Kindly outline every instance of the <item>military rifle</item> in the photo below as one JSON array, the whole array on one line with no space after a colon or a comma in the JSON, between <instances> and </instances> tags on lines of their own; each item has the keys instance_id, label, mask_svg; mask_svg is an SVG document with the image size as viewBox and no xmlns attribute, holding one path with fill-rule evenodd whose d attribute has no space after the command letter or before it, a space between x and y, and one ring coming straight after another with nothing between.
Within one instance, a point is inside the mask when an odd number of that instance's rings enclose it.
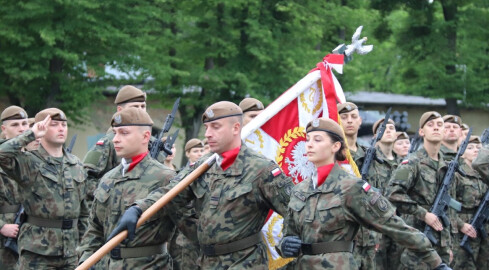
<instances>
[{"instance_id":1,"label":"military rifle","mask_svg":"<svg viewBox=\"0 0 489 270\"><path fill-rule=\"evenodd\" d=\"M178 128L173 134L168 137L163 145L163 154L166 159L166 156L171 155L172 153L171 149L178 136L179 130Z\"/></svg>"},{"instance_id":2,"label":"military rifle","mask_svg":"<svg viewBox=\"0 0 489 270\"><path fill-rule=\"evenodd\" d=\"M72 153L73 148L77 138L77 134L75 134L72 138L70 142L68 147L66 148L66 152L71 153Z\"/></svg>"},{"instance_id":3,"label":"military rifle","mask_svg":"<svg viewBox=\"0 0 489 270\"><path fill-rule=\"evenodd\" d=\"M173 123L180 102L180 98L177 98L177 99L174 104L171 112L167 117L156 139L151 146L150 151L150 156L156 160L161 150L163 150L167 155L171 155L172 154L171 149L171 145L169 150L163 146L163 142L161 141L163 137L163 135L169 131Z\"/></svg>"},{"instance_id":4,"label":"military rifle","mask_svg":"<svg viewBox=\"0 0 489 270\"><path fill-rule=\"evenodd\" d=\"M18 250L17 239L8 237L5 243L5 248L9 249L13 252L18 255ZM22 216L23 218L24 208L22 204L16 214L15 221L14 219L14 224L17 224L19 227L19 231L21 226L23 222Z\"/></svg>"},{"instance_id":5,"label":"military rifle","mask_svg":"<svg viewBox=\"0 0 489 270\"><path fill-rule=\"evenodd\" d=\"M386 114L383 122L377 130L376 134L375 135L372 139L369 148L367 149L363 164L361 170L361 176L364 181L368 181L367 177L370 166L373 159L377 159L378 160L376 156L376 143L383 137L386 127L387 124L390 117L391 108L389 108Z\"/></svg>"},{"instance_id":6,"label":"military rifle","mask_svg":"<svg viewBox=\"0 0 489 270\"><path fill-rule=\"evenodd\" d=\"M480 137L482 145L484 145L488 143L489 141L489 128L486 128L481 135L481 137Z\"/></svg>"},{"instance_id":7,"label":"military rifle","mask_svg":"<svg viewBox=\"0 0 489 270\"><path fill-rule=\"evenodd\" d=\"M417 151L422 140L421 136L419 134L419 130L418 132L417 130L415 135L411 140L411 144L408 153L409 154L413 153Z\"/></svg>"},{"instance_id":8,"label":"military rifle","mask_svg":"<svg viewBox=\"0 0 489 270\"><path fill-rule=\"evenodd\" d=\"M460 172L458 163L460 158L464 153L470 139L470 136L473 130L470 128L466 138L460 146L458 151L454 159L448 164L448 168L446 172L441 185L435 198L435 200L430 210L430 212L436 215L442 222L443 226L447 227L451 224L446 214L449 206L458 211L462 210L461 209L461 204L455 200L451 198L450 193L450 187L454 177L456 171ZM438 242L433 233L433 228L426 223L424 233L435 246Z\"/></svg>"}]
</instances>

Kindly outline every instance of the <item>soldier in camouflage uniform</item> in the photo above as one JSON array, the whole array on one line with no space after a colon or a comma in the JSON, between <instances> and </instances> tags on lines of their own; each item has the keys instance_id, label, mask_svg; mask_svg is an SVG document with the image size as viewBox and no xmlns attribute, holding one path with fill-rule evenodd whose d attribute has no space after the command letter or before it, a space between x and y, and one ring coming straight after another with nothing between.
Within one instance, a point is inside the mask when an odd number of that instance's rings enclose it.
<instances>
[{"instance_id":1,"label":"soldier in camouflage uniform","mask_svg":"<svg viewBox=\"0 0 489 270\"><path fill-rule=\"evenodd\" d=\"M22 201L20 190L17 183L4 172L0 169L0 269L14 269L18 256L12 251L4 247L7 237L12 238L17 238L19 230L19 225L13 223ZM5 140L1 139L0 144L2 144L9 139L13 138L21 134L29 128L26 111L18 106L10 106L1 113L1 119L2 123L1 127L2 131L5 136Z\"/></svg>"},{"instance_id":2,"label":"soldier in camouflage uniform","mask_svg":"<svg viewBox=\"0 0 489 270\"><path fill-rule=\"evenodd\" d=\"M83 162L88 174L87 182L88 198L89 207L94 198L93 196L94 191L103 175L120 164L121 160L116 154L112 140L113 140L114 134L111 128L109 128L105 136L98 140L96 144L88 151L84 158ZM138 88L127 85L120 89L114 101L117 107L117 111L120 111L125 108L130 107L140 108L141 109L146 110L146 94Z\"/></svg>"},{"instance_id":3,"label":"soldier in camouflage uniform","mask_svg":"<svg viewBox=\"0 0 489 270\"><path fill-rule=\"evenodd\" d=\"M477 155L481 146L480 138L477 136L471 136L469 143L463 156L465 162L459 165L465 173L467 177L457 178L456 186L457 194L457 199L462 205L462 211L459 212L457 218L457 227L464 231L463 227L470 222L487 190L487 185L482 182L478 173L472 168L471 164ZM459 246L459 244L464 234L460 234L458 239L456 239L454 247L456 251L454 253L455 269L477 269L475 262L472 260L471 255ZM479 252L482 246L488 245L489 239L483 239L480 236L474 239L470 239L469 243L473 251L473 255L476 260L486 261L485 265L487 266L488 256L489 254L482 254L484 258L480 257ZM487 267L481 268L478 269L487 269Z\"/></svg>"},{"instance_id":4,"label":"soldier in camouflage uniform","mask_svg":"<svg viewBox=\"0 0 489 270\"><path fill-rule=\"evenodd\" d=\"M345 144L342 137L342 131L339 125L331 119L316 119L307 125L306 149L308 160L314 164L317 170L311 176L294 187L290 200L288 213L284 221L284 237L278 245L278 251L285 257L298 256L295 269L359 269L352 255L354 243L353 239L359 228L360 224L369 228L388 235L417 254L422 260L434 269L447 269L446 265L441 264L441 259L432 248L428 239L420 232L406 225L401 218L396 216L394 207L378 192L373 190L368 183L342 170L336 161L345 159L344 154Z\"/></svg>"},{"instance_id":5,"label":"soldier in camouflage uniform","mask_svg":"<svg viewBox=\"0 0 489 270\"><path fill-rule=\"evenodd\" d=\"M456 155L458 150L459 140L462 135L462 131L461 127L462 123L462 119L458 116L452 115L443 115L444 127L444 132L442 144L440 149L446 162L450 162Z\"/></svg>"},{"instance_id":6,"label":"soldier in camouflage uniform","mask_svg":"<svg viewBox=\"0 0 489 270\"><path fill-rule=\"evenodd\" d=\"M22 201L27 218L20 230L18 244L20 256L18 265L20 269L72 269L76 267L78 260L75 249L78 245L80 236L78 226L89 215L84 199L86 194L85 183L86 174L80 161L77 157L65 151L63 145L66 139L68 129L65 115L60 109L50 108L40 112L35 116L36 123L32 129L0 145L0 165L5 173L17 182L20 188ZM41 145L37 151L25 152L21 149L37 138L41 138Z\"/></svg>"},{"instance_id":7,"label":"soldier in camouflage uniform","mask_svg":"<svg viewBox=\"0 0 489 270\"><path fill-rule=\"evenodd\" d=\"M173 270L184 269L199 269L198 262L200 248L197 242L191 240L178 230L176 230L171 240L169 250L173 260ZM203 151L203 144L201 140L194 138L185 143L185 154L188 159L188 163L187 166L192 166L202 157ZM194 207L194 203L193 201L188 204L188 211L195 212ZM197 239L195 235L193 239Z\"/></svg>"},{"instance_id":8,"label":"soldier in camouflage uniform","mask_svg":"<svg viewBox=\"0 0 489 270\"><path fill-rule=\"evenodd\" d=\"M404 215L406 222L410 225L420 230L424 230L425 225L427 224L434 229L433 233L438 242L435 248L445 264L451 262L451 255L452 241L450 233L450 224L445 228L435 214L429 212L440 186L446 171L446 164L444 160L443 155L440 151L441 142L443 138L444 123L440 114L432 111L423 114L420 119L419 124L420 128L419 133L424 139L423 147L411 155L401 163L389 182L388 189L386 194L390 201L397 207L397 211ZM408 250L404 250L401 259L402 268L413 269L420 269L429 268L416 255ZM455 190L453 185L451 195L455 197ZM450 217L449 213L446 214Z\"/></svg>"},{"instance_id":9,"label":"soldier in camouflage uniform","mask_svg":"<svg viewBox=\"0 0 489 270\"><path fill-rule=\"evenodd\" d=\"M245 126L257 116L264 110L264 106L262 102L254 98L245 98L239 103L239 107L242 109L243 113L243 126Z\"/></svg>"},{"instance_id":10,"label":"soldier in camouflage uniform","mask_svg":"<svg viewBox=\"0 0 489 270\"><path fill-rule=\"evenodd\" d=\"M404 158L408 155L411 145L408 134L405 132L396 132L396 141L395 141L393 150L396 154L399 159L403 159Z\"/></svg>"},{"instance_id":11,"label":"soldier in camouflage uniform","mask_svg":"<svg viewBox=\"0 0 489 270\"><path fill-rule=\"evenodd\" d=\"M482 181L487 185L489 185L489 144L485 144L487 145L483 145L478 154L475 160L473 161L472 166L481 176L482 177Z\"/></svg>"},{"instance_id":12,"label":"soldier in camouflage uniform","mask_svg":"<svg viewBox=\"0 0 489 270\"><path fill-rule=\"evenodd\" d=\"M77 250L80 255L80 262L84 261L104 244L125 210L137 200L145 197L153 190L169 182L175 173L152 158L148 153L148 143L150 139L153 122L148 114L143 110L136 108L129 107L114 114L111 125L114 133L113 143L117 155L123 158L122 163L104 175L95 193L95 198L90 216L88 229L81 242L81 246ZM140 227L137 236L126 244L122 244L112 251L110 256L96 265L97 269L172 269L171 259L166 250L166 243L173 233L174 225L168 217L161 211Z\"/></svg>"},{"instance_id":13,"label":"soldier in camouflage uniform","mask_svg":"<svg viewBox=\"0 0 489 270\"><path fill-rule=\"evenodd\" d=\"M194 200L198 219L196 226L197 234L202 253L199 262L202 269L268 269L268 263L266 247L262 240L261 230L270 208L282 215L286 213L290 194L293 184L292 180L285 175L273 161L267 159L246 147L242 142L240 138L242 124L242 110L234 103L222 101L214 104L207 108L202 118L206 130L205 135L213 152L219 155L217 162L206 172L196 179L190 186L175 197L165 209L176 219L186 208L188 202ZM207 155L198 161L193 168L187 167L180 172L174 180L165 188L152 193L144 200L138 200L136 208L146 209L166 191L172 188L211 155ZM129 214L125 218L126 222L121 222L116 231L129 228L137 222L137 216Z\"/></svg>"}]
</instances>

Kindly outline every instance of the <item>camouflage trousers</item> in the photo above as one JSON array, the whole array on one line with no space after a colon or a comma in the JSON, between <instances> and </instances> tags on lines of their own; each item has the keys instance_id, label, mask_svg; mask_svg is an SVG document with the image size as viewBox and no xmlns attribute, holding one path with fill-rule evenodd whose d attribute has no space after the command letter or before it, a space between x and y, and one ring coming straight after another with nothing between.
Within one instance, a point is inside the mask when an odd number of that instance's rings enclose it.
<instances>
[{"instance_id":1,"label":"camouflage trousers","mask_svg":"<svg viewBox=\"0 0 489 270\"><path fill-rule=\"evenodd\" d=\"M473 257L467 252L462 248L459 245L464 235L460 234L457 238L456 245L454 245L454 263L452 263L452 268L455 269L467 270L484 269L489 269L489 239L482 239L478 237L474 239L469 238L469 243L472 249L473 253Z\"/></svg>"},{"instance_id":2,"label":"camouflage trousers","mask_svg":"<svg viewBox=\"0 0 489 270\"><path fill-rule=\"evenodd\" d=\"M199 269L200 268L198 264L199 255L200 249L199 245L192 242L179 231L177 229L173 235L173 236L169 245L169 252L172 258L173 262L173 270Z\"/></svg>"},{"instance_id":3,"label":"camouflage trousers","mask_svg":"<svg viewBox=\"0 0 489 270\"><path fill-rule=\"evenodd\" d=\"M377 268L375 259L376 255L376 250L375 246L355 246L353 254L354 256L355 261L358 266L358 269L367 270L376 270Z\"/></svg>"},{"instance_id":4,"label":"camouflage trousers","mask_svg":"<svg viewBox=\"0 0 489 270\"><path fill-rule=\"evenodd\" d=\"M23 250L19 259L19 270L29 269L36 270L60 270L62 269L71 270L76 268L78 264L78 260L77 256L66 257L60 256L46 256L37 254L29 251Z\"/></svg>"},{"instance_id":5,"label":"camouflage trousers","mask_svg":"<svg viewBox=\"0 0 489 270\"><path fill-rule=\"evenodd\" d=\"M416 254L406 249L403 250L401 257L401 263L399 266L398 270L428 270L432 268L430 266L423 262L422 258ZM439 254L443 262L449 265L450 259L450 249L447 245L446 247L434 246L435 251Z\"/></svg>"},{"instance_id":6,"label":"camouflage trousers","mask_svg":"<svg viewBox=\"0 0 489 270\"><path fill-rule=\"evenodd\" d=\"M4 248L0 248L0 269L15 269L18 258L18 256L13 252L9 250Z\"/></svg>"},{"instance_id":7,"label":"camouflage trousers","mask_svg":"<svg viewBox=\"0 0 489 270\"><path fill-rule=\"evenodd\" d=\"M208 256L201 254L199 261L200 269L213 269L220 270L218 269L237 270L245 269L262 270L268 270L268 259L265 244L261 243L260 244L235 252L227 254L216 256Z\"/></svg>"},{"instance_id":8,"label":"camouflage trousers","mask_svg":"<svg viewBox=\"0 0 489 270\"><path fill-rule=\"evenodd\" d=\"M394 241L386 235L382 235L382 239L381 240L379 249L376 254L376 263L377 269L382 270L382 269L387 270L391 269L395 266L400 265L400 261L401 255L404 249L403 247L399 245Z\"/></svg>"}]
</instances>

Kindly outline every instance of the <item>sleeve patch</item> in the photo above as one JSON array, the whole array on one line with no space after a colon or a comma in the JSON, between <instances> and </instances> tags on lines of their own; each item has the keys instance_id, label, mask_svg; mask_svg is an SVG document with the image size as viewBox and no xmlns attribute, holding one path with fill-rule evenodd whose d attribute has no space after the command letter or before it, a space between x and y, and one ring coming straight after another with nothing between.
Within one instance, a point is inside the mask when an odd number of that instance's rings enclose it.
<instances>
[{"instance_id":1,"label":"sleeve patch","mask_svg":"<svg viewBox=\"0 0 489 270\"><path fill-rule=\"evenodd\" d=\"M367 182L363 182L365 183L362 185L363 190L366 192L367 192L371 189L371 185Z\"/></svg>"},{"instance_id":2,"label":"sleeve patch","mask_svg":"<svg viewBox=\"0 0 489 270\"><path fill-rule=\"evenodd\" d=\"M100 140L98 141L97 141L96 145L104 145L104 140Z\"/></svg>"},{"instance_id":3,"label":"sleeve patch","mask_svg":"<svg viewBox=\"0 0 489 270\"><path fill-rule=\"evenodd\" d=\"M271 172L274 177L276 177L282 173L280 169L278 168L276 168L271 171Z\"/></svg>"},{"instance_id":4,"label":"sleeve patch","mask_svg":"<svg viewBox=\"0 0 489 270\"><path fill-rule=\"evenodd\" d=\"M403 160L401 163L402 165L410 163L409 162L409 160L407 159Z\"/></svg>"}]
</instances>

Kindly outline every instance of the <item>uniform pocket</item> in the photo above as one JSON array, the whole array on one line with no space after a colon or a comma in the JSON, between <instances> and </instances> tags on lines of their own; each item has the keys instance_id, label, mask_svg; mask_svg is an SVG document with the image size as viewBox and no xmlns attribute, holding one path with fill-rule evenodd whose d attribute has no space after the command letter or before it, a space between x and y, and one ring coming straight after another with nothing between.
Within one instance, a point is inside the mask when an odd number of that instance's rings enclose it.
<instances>
[{"instance_id":1,"label":"uniform pocket","mask_svg":"<svg viewBox=\"0 0 489 270\"><path fill-rule=\"evenodd\" d=\"M345 224L345 216L344 211L342 205L341 199L338 195L334 197L327 200L321 199L318 203L317 208L318 216L326 231L335 231L344 228Z\"/></svg>"},{"instance_id":2,"label":"uniform pocket","mask_svg":"<svg viewBox=\"0 0 489 270\"><path fill-rule=\"evenodd\" d=\"M232 191L228 191L228 195L227 193L226 198L228 200L233 200L239 197L249 193L252 191L252 186L250 185L239 185L232 189Z\"/></svg>"}]
</instances>

